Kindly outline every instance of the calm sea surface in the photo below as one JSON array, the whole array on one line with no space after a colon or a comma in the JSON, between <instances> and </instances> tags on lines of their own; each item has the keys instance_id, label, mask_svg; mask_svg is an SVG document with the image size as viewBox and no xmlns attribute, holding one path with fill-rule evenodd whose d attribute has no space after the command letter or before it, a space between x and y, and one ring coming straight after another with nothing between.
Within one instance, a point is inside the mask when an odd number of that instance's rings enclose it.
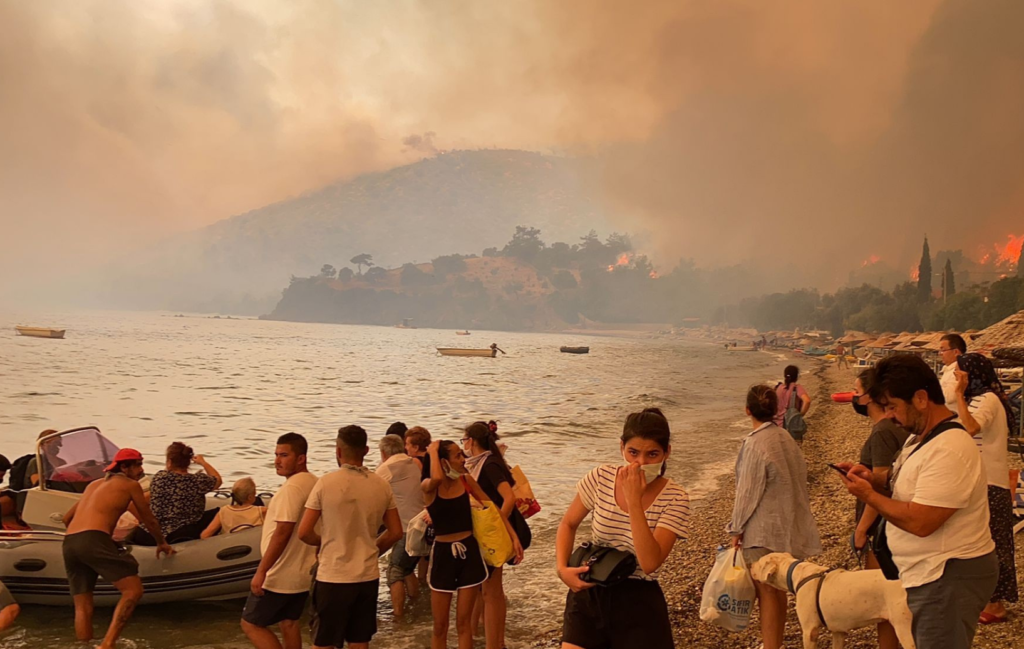
<instances>
[{"instance_id":1,"label":"calm sea surface","mask_svg":"<svg viewBox=\"0 0 1024 649\"><path fill-rule=\"evenodd\" d=\"M221 471L228 485L241 476L254 476L261 490L273 491L281 484L272 467L275 438L288 431L302 432L310 442L310 470L320 475L336 468L333 439L339 426L354 423L367 428L371 438L371 467L380 461L375 445L393 420L427 427L436 439L459 439L460 427L479 419L498 419L510 463L522 465L544 509L529 521L535 538L522 566L506 570L506 591L509 599L508 646L514 649L560 623L565 590L553 572L553 540L558 521L574 495L575 482L598 463L621 463L617 439L627 413L652 405L665 410L675 434L668 474L697 497L707 493L717 475L730 469L740 439L746 431L741 405L747 385L781 375L782 359L768 353L727 353L715 346L660 339L617 339L570 335L481 332L462 338L449 331L181 317L157 313L0 313L0 453L12 458L28 453L40 429L97 425L115 444L139 448L147 458L147 473L161 469L163 449L175 439L188 443ZM241 602L205 602L141 607L122 638L123 646L143 649L250 646L238 628ZM75 647L71 608L26 607L14 630L0 639L1 647ZM404 623L394 623L386 594L382 591L376 648L428 647L430 622L428 597L422 597ZM438 357L435 346L485 347L495 341L509 354L495 359ZM13 334L15 324L68 328L65 340L28 339ZM590 355L560 354L560 345L590 345ZM110 613L99 611L95 631L101 637Z\"/></svg>"}]
</instances>

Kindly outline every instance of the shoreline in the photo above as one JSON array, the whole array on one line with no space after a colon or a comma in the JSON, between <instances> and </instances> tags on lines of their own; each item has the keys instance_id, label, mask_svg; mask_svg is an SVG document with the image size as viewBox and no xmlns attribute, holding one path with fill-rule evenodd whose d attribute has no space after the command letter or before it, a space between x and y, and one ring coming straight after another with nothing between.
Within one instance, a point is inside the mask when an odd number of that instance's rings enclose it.
<instances>
[{"instance_id":1,"label":"shoreline","mask_svg":"<svg viewBox=\"0 0 1024 649\"><path fill-rule=\"evenodd\" d=\"M856 374L853 370L837 371L832 364L823 364L805 373L815 378L810 390L815 402L807 417L808 432L802 449L807 462L811 508L817 523L824 551L811 561L826 567L857 568L848 540L853 529L854 501L826 463L846 460L855 461L869 430L866 419L859 416L846 404L832 404L831 393L850 390ZM717 546L726 542L725 528L731 515L734 496L734 478L731 473L719 477L716 489L695 503L688 540L678 543L660 570L659 582L664 590L677 647L701 649L753 649L761 645L756 607L749 629L742 633L731 633L700 620L699 611L703 584L714 563ZM1006 623L979 627L973 646L978 649L1006 649L1024 637L1024 605L1007 603L1009 618ZM876 649L877 641L874 627L852 631L847 638L847 649ZM803 646L791 597L785 639L786 647ZM559 647L561 630L557 629L544 634L534 643L534 647ZM1019 575L1024 575L1024 537L1017 535L1016 558ZM1021 468L1020 457L1012 455L1011 468Z\"/></svg>"}]
</instances>

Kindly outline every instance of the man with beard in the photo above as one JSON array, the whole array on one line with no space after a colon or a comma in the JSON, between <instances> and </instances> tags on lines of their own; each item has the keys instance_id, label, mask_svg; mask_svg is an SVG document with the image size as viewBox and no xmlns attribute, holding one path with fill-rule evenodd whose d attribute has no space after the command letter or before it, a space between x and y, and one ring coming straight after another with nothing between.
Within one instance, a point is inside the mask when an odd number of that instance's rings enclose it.
<instances>
[{"instance_id":1,"label":"man with beard","mask_svg":"<svg viewBox=\"0 0 1024 649\"><path fill-rule=\"evenodd\" d=\"M885 359L876 366L876 380L869 393L872 400L884 406L900 426L911 434L896 461L890 479L893 494L890 498L873 489L870 470L861 465L839 465L849 474L843 479L850 493L880 513L886 521L885 530L889 548L903 584L913 616L913 636L918 649L966 649L971 646L980 613L994 591L998 575L998 565L988 523L987 480L976 444L946 405L939 379L921 358L911 355L897 355Z\"/></svg>"}]
</instances>

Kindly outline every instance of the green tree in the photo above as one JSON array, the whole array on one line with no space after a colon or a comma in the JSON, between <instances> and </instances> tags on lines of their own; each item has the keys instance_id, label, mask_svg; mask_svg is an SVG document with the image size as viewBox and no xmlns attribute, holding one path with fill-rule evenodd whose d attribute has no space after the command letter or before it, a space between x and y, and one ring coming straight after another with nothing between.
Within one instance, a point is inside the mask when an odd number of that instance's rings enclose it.
<instances>
[{"instance_id":1,"label":"green tree","mask_svg":"<svg viewBox=\"0 0 1024 649\"><path fill-rule=\"evenodd\" d=\"M378 266L370 267L365 274L365 280L369 283L376 283L382 279L387 275L387 271L383 268Z\"/></svg>"},{"instance_id":2,"label":"green tree","mask_svg":"<svg viewBox=\"0 0 1024 649\"><path fill-rule=\"evenodd\" d=\"M417 267L416 264L408 263L403 265L400 274L400 282L403 287L418 287L430 285L434 283L435 277L426 273Z\"/></svg>"},{"instance_id":3,"label":"green tree","mask_svg":"<svg viewBox=\"0 0 1024 649\"><path fill-rule=\"evenodd\" d=\"M536 228L525 226L516 226L515 232L512 238L503 250L503 255L517 258L527 262L532 261L536 258L539 252L544 249L545 245L540 238L541 231Z\"/></svg>"},{"instance_id":4,"label":"green tree","mask_svg":"<svg viewBox=\"0 0 1024 649\"><path fill-rule=\"evenodd\" d=\"M955 279L951 261L947 259L944 271L943 280L943 296L944 302L950 297L956 293L955 284Z\"/></svg>"},{"instance_id":5,"label":"green tree","mask_svg":"<svg viewBox=\"0 0 1024 649\"><path fill-rule=\"evenodd\" d=\"M348 282L352 280L354 273L350 268L346 266L339 269L337 274L337 278L343 282Z\"/></svg>"},{"instance_id":6,"label":"green tree","mask_svg":"<svg viewBox=\"0 0 1024 649\"><path fill-rule=\"evenodd\" d=\"M465 271L467 267L463 255L453 254L436 257L432 262L435 273L442 276L450 274L457 274Z\"/></svg>"},{"instance_id":7,"label":"green tree","mask_svg":"<svg viewBox=\"0 0 1024 649\"><path fill-rule=\"evenodd\" d=\"M336 272L334 267L329 264L324 264L320 271L320 277L327 278L331 278L335 277Z\"/></svg>"},{"instance_id":8,"label":"green tree","mask_svg":"<svg viewBox=\"0 0 1024 649\"><path fill-rule=\"evenodd\" d=\"M578 283L574 275L570 272L566 270L558 270L552 278L552 283L556 289L563 290L570 290L578 287Z\"/></svg>"},{"instance_id":9,"label":"green tree","mask_svg":"<svg viewBox=\"0 0 1024 649\"><path fill-rule=\"evenodd\" d=\"M1022 265L1022 261L1024 261L1024 246L1022 246L1021 251L1018 256L1016 264L1016 274L1018 278L1024 278L1024 265Z\"/></svg>"},{"instance_id":10,"label":"green tree","mask_svg":"<svg viewBox=\"0 0 1024 649\"><path fill-rule=\"evenodd\" d=\"M920 301L926 303L932 301L932 266L929 245L926 236L923 245L922 255L918 270L918 290Z\"/></svg>"},{"instance_id":11,"label":"green tree","mask_svg":"<svg viewBox=\"0 0 1024 649\"><path fill-rule=\"evenodd\" d=\"M362 275L362 266L373 267L372 255L366 253L362 253L350 259L350 263L355 264L359 270L359 275Z\"/></svg>"}]
</instances>

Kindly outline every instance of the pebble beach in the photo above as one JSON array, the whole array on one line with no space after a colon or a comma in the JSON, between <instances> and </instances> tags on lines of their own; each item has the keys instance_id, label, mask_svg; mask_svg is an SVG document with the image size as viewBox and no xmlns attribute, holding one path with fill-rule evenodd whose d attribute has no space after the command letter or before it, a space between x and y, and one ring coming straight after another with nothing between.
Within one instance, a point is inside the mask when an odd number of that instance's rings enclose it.
<instances>
[{"instance_id":1,"label":"pebble beach","mask_svg":"<svg viewBox=\"0 0 1024 649\"><path fill-rule=\"evenodd\" d=\"M855 414L849 405L831 403L831 393L851 390L856 370L837 370L830 364L821 366L802 375L802 382L815 399L807 418L809 429L802 449L807 461L811 507L817 521L824 552L810 561L826 567L836 566L857 569L849 542L854 524L854 501L826 463L857 460L861 446L870 431L866 419ZM761 645L756 608L750 627L744 633L731 633L699 620L699 612L702 587L715 559L716 547L726 542L725 526L731 516L734 493L734 478L730 475L720 478L718 489L710 496L695 503L689 540L678 544L660 571L660 583L666 595L677 647L700 649L755 649ZM973 646L979 649L1005 649L1024 646L1024 620L1021 603L1007 604L1008 622L980 627ZM877 646L875 628L865 628L849 634L846 647L850 649L868 649ZM799 625L791 599L786 631L786 647L802 647ZM558 647L561 631L553 630L535 643L535 647ZM1017 535L1016 553L1019 579L1024 573L1024 535ZM828 634L821 634L818 647L832 647ZM1022 468L1020 457L1011 457L1011 468Z\"/></svg>"}]
</instances>

